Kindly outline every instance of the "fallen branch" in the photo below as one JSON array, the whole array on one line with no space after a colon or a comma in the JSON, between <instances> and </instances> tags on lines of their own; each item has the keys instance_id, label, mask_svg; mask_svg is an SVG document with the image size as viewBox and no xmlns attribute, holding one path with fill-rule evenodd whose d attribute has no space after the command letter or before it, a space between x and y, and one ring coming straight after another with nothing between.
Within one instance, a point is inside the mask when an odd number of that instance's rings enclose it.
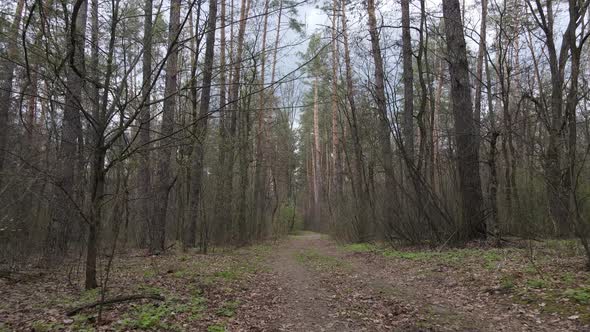
<instances>
[{"instance_id":1,"label":"fallen branch","mask_svg":"<svg viewBox=\"0 0 590 332\"><path fill-rule=\"evenodd\" d=\"M97 306L104 305L110 305L118 303L131 301L143 299L151 299L160 301L164 301L166 299L162 296L157 294L138 294L134 295L130 295L120 296L109 299L103 301L99 301L81 306L75 308L67 312L65 316L74 316L79 312L83 310L93 308Z\"/></svg>"}]
</instances>

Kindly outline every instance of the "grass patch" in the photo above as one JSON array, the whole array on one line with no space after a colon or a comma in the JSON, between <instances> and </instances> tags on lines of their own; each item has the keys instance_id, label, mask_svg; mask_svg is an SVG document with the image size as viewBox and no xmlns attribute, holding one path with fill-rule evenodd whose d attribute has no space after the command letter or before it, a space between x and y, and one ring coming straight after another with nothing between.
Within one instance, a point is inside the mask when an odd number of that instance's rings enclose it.
<instances>
[{"instance_id":1,"label":"grass patch","mask_svg":"<svg viewBox=\"0 0 590 332\"><path fill-rule=\"evenodd\" d=\"M65 325L61 323L55 322L35 321L32 325L32 330L38 332L46 332L65 329Z\"/></svg>"},{"instance_id":2,"label":"grass patch","mask_svg":"<svg viewBox=\"0 0 590 332\"><path fill-rule=\"evenodd\" d=\"M511 291L515 288L516 284L516 279L514 276L510 275L504 275L500 280L500 289L503 291Z\"/></svg>"},{"instance_id":3,"label":"grass patch","mask_svg":"<svg viewBox=\"0 0 590 332\"><path fill-rule=\"evenodd\" d=\"M375 252L379 250L379 249L376 245L369 243L351 243L353 244L348 244L341 246L345 249L344 250L352 252L360 253L371 252Z\"/></svg>"},{"instance_id":4,"label":"grass patch","mask_svg":"<svg viewBox=\"0 0 590 332\"><path fill-rule=\"evenodd\" d=\"M233 317L235 314L239 306L239 301L228 301L223 303L221 307L217 310L217 314L221 316L228 317Z\"/></svg>"},{"instance_id":5,"label":"grass patch","mask_svg":"<svg viewBox=\"0 0 590 332\"><path fill-rule=\"evenodd\" d=\"M238 279L238 272L232 269L228 269L228 270L219 271L214 273L214 277L230 281Z\"/></svg>"},{"instance_id":6,"label":"grass patch","mask_svg":"<svg viewBox=\"0 0 590 332\"><path fill-rule=\"evenodd\" d=\"M296 261L302 264L306 265L310 265L316 268L321 269L327 268L328 269L333 269L350 268L350 264L336 257L329 255L325 255L321 253L316 250L311 249L307 249L296 253L295 257Z\"/></svg>"},{"instance_id":7,"label":"grass patch","mask_svg":"<svg viewBox=\"0 0 590 332\"><path fill-rule=\"evenodd\" d=\"M590 304L590 287L581 287L579 288L567 289L564 293L565 296L570 299L580 304Z\"/></svg>"},{"instance_id":8,"label":"grass patch","mask_svg":"<svg viewBox=\"0 0 590 332\"><path fill-rule=\"evenodd\" d=\"M214 325L209 325L207 328L207 332L224 332L226 331L225 326L216 324Z\"/></svg>"},{"instance_id":9,"label":"grass patch","mask_svg":"<svg viewBox=\"0 0 590 332\"><path fill-rule=\"evenodd\" d=\"M531 288L538 289L543 289L548 287L549 285L550 284L546 281L542 279L528 279L526 282L527 286Z\"/></svg>"}]
</instances>

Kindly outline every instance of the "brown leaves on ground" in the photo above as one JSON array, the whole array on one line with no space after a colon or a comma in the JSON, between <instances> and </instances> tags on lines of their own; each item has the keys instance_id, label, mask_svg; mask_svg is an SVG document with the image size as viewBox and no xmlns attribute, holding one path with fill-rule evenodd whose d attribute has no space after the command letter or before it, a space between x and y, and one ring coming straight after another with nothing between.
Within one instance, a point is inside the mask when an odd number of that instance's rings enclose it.
<instances>
[{"instance_id":1,"label":"brown leaves on ground","mask_svg":"<svg viewBox=\"0 0 590 332\"><path fill-rule=\"evenodd\" d=\"M565 242L547 242L542 245L502 248L474 248L439 252L420 250L397 251L375 245L359 244L341 247L317 233L291 237L277 244L255 246L237 250L228 250L207 255L189 252L150 257L136 253L118 254L110 280L107 297L139 293L156 293L165 296L165 302L142 300L103 307L100 325L97 321L97 309L90 309L70 318L64 313L75 306L96 301L100 295L98 291L81 291L74 286L83 276L69 272L71 266L16 283L6 279L0 280L0 330L71 331L85 330L118 331L149 330L172 331L491 331L588 330L590 293L589 273L582 271L583 261L577 253L564 250Z\"/></svg>"}]
</instances>

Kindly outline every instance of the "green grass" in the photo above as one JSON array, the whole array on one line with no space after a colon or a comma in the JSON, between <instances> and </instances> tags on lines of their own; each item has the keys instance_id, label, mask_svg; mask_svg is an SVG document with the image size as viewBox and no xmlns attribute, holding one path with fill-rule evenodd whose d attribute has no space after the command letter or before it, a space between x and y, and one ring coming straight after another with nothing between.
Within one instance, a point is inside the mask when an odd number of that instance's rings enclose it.
<instances>
[{"instance_id":1,"label":"green grass","mask_svg":"<svg viewBox=\"0 0 590 332\"><path fill-rule=\"evenodd\" d=\"M527 286L531 288L538 289L543 289L548 287L549 285L550 284L546 281L542 279L530 279L526 281Z\"/></svg>"},{"instance_id":2,"label":"green grass","mask_svg":"<svg viewBox=\"0 0 590 332\"><path fill-rule=\"evenodd\" d=\"M55 322L35 321L32 325L33 332L34 331L39 332L44 332L60 330L65 329L65 325L61 323Z\"/></svg>"},{"instance_id":3,"label":"green grass","mask_svg":"<svg viewBox=\"0 0 590 332\"><path fill-rule=\"evenodd\" d=\"M207 328L207 332L225 332L226 330L224 326L222 325L214 324L216 325L209 325Z\"/></svg>"},{"instance_id":4,"label":"green grass","mask_svg":"<svg viewBox=\"0 0 590 332\"><path fill-rule=\"evenodd\" d=\"M214 273L214 275L217 279L218 278L230 281L238 279L238 272L232 269L228 269L228 270L219 271Z\"/></svg>"},{"instance_id":5,"label":"green grass","mask_svg":"<svg viewBox=\"0 0 590 332\"><path fill-rule=\"evenodd\" d=\"M567 289L564 293L565 296L570 299L575 301L580 304L590 304L590 287L581 287L579 288Z\"/></svg>"},{"instance_id":6,"label":"green grass","mask_svg":"<svg viewBox=\"0 0 590 332\"><path fill-rule=\"evenodd\" d=\"M221 307L217 310L217 314L221 316L228 317L233 317L235 314L239 306L239 301L228 301L223 303Z\"/></svg>"},{"instance_id":7,"label":"green grass","mask_svg":"<svg viewBox=\"0 0 590 332\"><path fill-rule=\"evenodd\" d=\"M482 265L489 270L497 269L498 264L504 257L503 252L498 249L483 250L479 249L455 249L441 252L425 250L417 251L398 250L369 243L354 243L341 246L346 251L360 253L374 252L388 258L414 261L429 262L436 262L437 261L448 264L458 264L467 258L471 258L481 260Z\"/></svg>"},{"instance_id":8,"label":"green grass","mask_svg":"<svg viewBox=\"0 0 590 332\"><path fill-rule=\"evenodd\" d=\"M500 280L500 289L504 291L509 291L513 290L516 284L516 280L514 276L510 275L504 275Z\"/></svg>"},{"instance_id":9,"label":"green grass","mask_svg":"<svg viewBox=\"0 0 590 332\"><path fill-rule=\"evenodd\" d=\"M306 265L310 265L316 268L321 269L327 268L328 269L345 269L350 268L350 263L349 263L338 258L330 255L325 255L315 250L307 249L296 253L295 257L296 261L302 264Z\"/></svg>"},{"instance_id":10,"label":"green grass","mask_svg":"<svg viewBox=\"0 0 590 332\"><path fill-rule=\"evenodd\" d=\"M379 250L379 249L376 245L369 243L351 243L353 244L348 244L343 246L344 250L352 252L356 252L360 253L367 252L375 252Z\"/></svg>"}]
</instances>

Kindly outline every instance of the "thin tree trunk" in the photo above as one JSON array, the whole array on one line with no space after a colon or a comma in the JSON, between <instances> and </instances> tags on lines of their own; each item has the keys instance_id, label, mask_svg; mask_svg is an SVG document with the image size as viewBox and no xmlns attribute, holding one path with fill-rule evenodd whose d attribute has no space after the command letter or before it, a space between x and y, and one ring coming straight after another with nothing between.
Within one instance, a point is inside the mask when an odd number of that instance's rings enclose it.
<instances>
[{"instance_id":1,"label":"thin tree trunk","mask_svg":"<svg viewBox=\"0 0 590 332\"><path fill-rule=\"evenodd\" d=\"M313 118L313 130L314 142L313 146L314 174L313 180L314 184L314 224L319 225L321 210L321 201L320 197L322 189L321 170L321 150L320 145L319 122L318 88L318 79L316 76L314 83L314 95Z\"/></svg>"},{"instance_id":2,"label":"thin tree trunk","mask_svg":"<svg viewBox=\"0 0 590 332\"><path fill-rule=\"evenodd\" d=\"M403 148L411 167L414 160L414 137L413 114L414 95L413 86L413 69L412 60L413 56L412 51L410 27L409 0L401 0L402 22L402 46L403 68L404 101L403 120Z\"/></svg>"},{"instance_id":3,"label":"thin tree trunk","mask_svg":"<svg viewBox=\"0 0 590 332\"><path fill-rule=\"evenodd\" d=\"M142 198L140 201L140 212L139 210L140 222L149 230L152 225L151 217L152 219L151 211L153 204L150 200L151 186L151 156L150 131L151 127L150 100L150 92L152 64L152 0L145 0L144 9L144 25L143 48L142 79L142 85L141 92L144 105L139 117L140 124L138 140L138 144L141 149L140 157L141 161L139 165L138 176L138 180L139 184L138 189L139 194Z\"/></svg>"},{"instance_id":4,"label":"thin tree trunk","mask_svg":"<svg viewBox=\"0 0 590 332\"><path fill-rule=\"evenodd\" d=\"M266 58L266 45L268 22L268 18L269 0L266 0L264 7L264 18L262 38L260 77L262 91L260 92L259 109L257 117L256 149L255 180L254 186L255 202L254 221L256 225L256 237L259 238L263 236L262 232L265 225L265 216L264 212L266 192L266 180L268 173L266 150L267 150L266 115L266 101L265 80Z\"/></svg>"},{"instance_id":5,"label":"thin tree trunk","mask_svg":"<svg viewBox=\"0 0 590 332\"><path fill-rule=\"evenodd\" d=\"M337 18L337 14L338 4L337 0L333 0L332 7L332 59L332 89L331 93L332 113L332 162L331 164L333 177L332 178L331 194L334 194L332 198L339 199L342 193L342 183L341 154L339 145L338 128L338 61Z\"/></svg>"}]
</instances>

